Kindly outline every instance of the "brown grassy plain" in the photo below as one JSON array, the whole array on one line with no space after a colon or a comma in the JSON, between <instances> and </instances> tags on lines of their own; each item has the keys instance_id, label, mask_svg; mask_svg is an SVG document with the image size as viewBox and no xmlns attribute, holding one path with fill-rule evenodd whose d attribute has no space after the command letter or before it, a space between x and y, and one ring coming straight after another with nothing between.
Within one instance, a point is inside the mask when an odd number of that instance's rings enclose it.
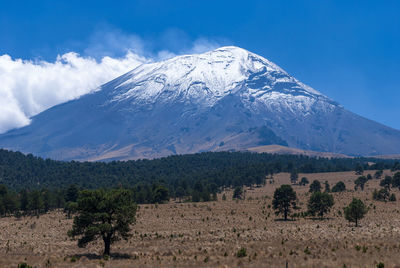
<instances>
[{"instance_id":1,"label":"brown grassy plain","mask_svg":"<svg viewBox=\"0 0 400 268\"><path fill-rule=\"evenodd\" d=\"M78 248L75 241L71 241L66 234L73 224L61 211L52 212L40 217L6 218L0 218L0 267L17 267L18 263L24 262L37 267L278 267L307 267L376 267L378 262L383 262L386 267L400 267L400 201L384 203L372 200L372 190L379 187L379 180L368 181L364 191L353 192L353 181L358 177L352 172L299 174L299 178L306 176L310 182L316 178L322 183L327 180L332 186L341 179L350 191L334 194L335 205L325 220L302 218L286 222L280 221L270 206L275 187L289 183L289 174L283 173L275 175L275 183L259 188L246 189L246 199L241 201L231 201L232 190L225 192L227 200L223 202L221 193L216 202L198 203L177 203L173 201L167 204L153 205L141 205L137 217L137 222L133 227L133 236L130 240L118 242L112 245L111 250L114 254L109 261L101 259L102 246L100 242L92 244L86 248ZM340 215L343 208L350 202L353 197L360 198L371 208L357 229ZM309 197L308 186L294 186L299 199L300 211L305 211ZM246 248L247 256L239 259L236 254L241 247ZM399 190L392 191L400 198ZM388 170L384 173L392 175Z\"/></svg>"}]
</instances>

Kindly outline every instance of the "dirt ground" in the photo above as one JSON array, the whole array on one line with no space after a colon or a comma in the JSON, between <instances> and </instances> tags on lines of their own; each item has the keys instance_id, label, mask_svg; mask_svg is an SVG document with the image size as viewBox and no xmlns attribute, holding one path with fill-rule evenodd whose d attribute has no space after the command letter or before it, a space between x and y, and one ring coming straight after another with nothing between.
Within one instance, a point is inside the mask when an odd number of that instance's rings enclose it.
<instances>
[{"instance_id":1,"label":"dirt ground","mask_svg":"<svg viewBox=\"0 0 400 268\"><path fill-rule=\"evenodd\" d=\"M245 200L232 201L232 191L225 192L228 200L222 201L222 194L218 195L218 201L203 203L179 203L172 201L168 204L156 205L141 205L137 215L137 221L133 228L133 237L127 241L120 241L112 245L111 250L113 254L109 260L101 259L102 245L99 241L85 248L78 248L76 241L71 241L67 236L67 230L71 228L72 222L59 210L39 217L7 218L0 218L0 267L17 267L18 263L25 262L34 267L276 267L305 267L375 267L380 261L387 267L400 267L400 201L384 203L372 200L372 190L379 187L379 180L368 181L364 191L353 192L354 180L358 177L352 172L335 173L299 174L299 178L306 176L310 182L317 178L321 183L328 181L332 186L341 179L349 190L343 193L334 193L335 205L325 220L302 218L285 222L275 215L271 207L273 193L276 187L289 183L289 174L283 173L275 175L275 183L259 188L246 189ZM343 208L350 202L353 197L361 198L371 209L357 228L347 222L342 215ZM309 195L308 186L293 186L299 198L300 212L306 210ZM238 259L236 254L241 247L246 249L247 256ZM400 193L397 189L392 191L400 199ZM388 170L386 174L393 175Z\"/></svg>"}]
</instances>

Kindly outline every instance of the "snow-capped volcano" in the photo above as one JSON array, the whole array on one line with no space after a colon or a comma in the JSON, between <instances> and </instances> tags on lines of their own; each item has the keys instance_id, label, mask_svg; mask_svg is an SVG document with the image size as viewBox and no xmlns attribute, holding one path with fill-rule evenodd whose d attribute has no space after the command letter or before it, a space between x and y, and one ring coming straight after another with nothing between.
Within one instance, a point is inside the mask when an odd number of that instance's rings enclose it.
<instances>
[{"instance_id":1,"label":"snow-capped volcano","mask_svg":"<svg viewBox=\"0 0 400 268\"><path fill-rule=\"evenodd\" d=\"M400 152L400 132L353 114L319 92L305 85L265 58L237 47L223 47L212 51L201 54L180 56L164 61L141 65L124 75L100 87L93 93L52 108L32 118L32 125L0 135L0 147L27 152L57 159L97 160L126 159L163 156L167 155L222 150L240 150L260 145L279 144L309 150L359 155L391 154Z\"/></svg>"},{"instance_id":2,"label":"snow-capped volcano","mask_svg":"<svg viewBox=\"0 0 400 268\"><path fill-rule=\"evenodd\" d=\"M320 97L327 99L319 92L303 84L288 74L278 66L264 58L241 48L232 47L224 47L203 54L179 56L165 61L142 65L125 75L123 81L114 88L114 96L111 101L119 101L133 99L149 103L154 103L160 101L172 101L170 98L193 101L202 106L213 106L217 101L230 94L239 94L249 99L263 99L280 98L276 92L287 93L296 92L296 95Z\"/></svg>"}]
</instances>

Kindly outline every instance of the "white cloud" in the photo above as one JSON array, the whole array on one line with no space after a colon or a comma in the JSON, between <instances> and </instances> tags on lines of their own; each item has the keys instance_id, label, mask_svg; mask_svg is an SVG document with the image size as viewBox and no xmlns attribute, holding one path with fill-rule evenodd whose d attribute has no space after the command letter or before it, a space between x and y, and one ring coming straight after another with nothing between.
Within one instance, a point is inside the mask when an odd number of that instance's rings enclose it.
<instances>
[{"instance_id":1,"label":"white cloud","mask_svg":"<svg viewBox=\"0 0 400 268\"><path fill-rule=\"evenodd\" d=\"M146 41L135 35L125 34L118 30L105 29L94 33L87 41L87 48L83 50L86 57L73 52L66 53L58 57L54 62L14 59L8 55L0 55L0 133L29 124L31 117L53 106L76 98L94 90L99 86L131 70L141 64L147 62L167 59L180 54L201 53L218 47L218 43L202 38L190 43L185 40L186 44L179 49L175 48L173 52L167 49L160 49L156 52L150 50L151 42Z\"/></svg>"},{"instance_id":2,"label":"white cloud","mask_svg":"<svg viewBox=\"0 0 400 268\"><path fill-rule=\"evenodd\" d=\"M95 89L100 85L134 68L140 64L149 60L129 52L122 58L103 57L100 61L87 57L82 57L75 53L71 52L58 57L54 63L43 61L37 62L18 59L13 59L7 55L0 56L0 134L10 129L23 126L29 123L29 118L54 105L73 99L90 92Z\"/></svg>"}]
</instances>

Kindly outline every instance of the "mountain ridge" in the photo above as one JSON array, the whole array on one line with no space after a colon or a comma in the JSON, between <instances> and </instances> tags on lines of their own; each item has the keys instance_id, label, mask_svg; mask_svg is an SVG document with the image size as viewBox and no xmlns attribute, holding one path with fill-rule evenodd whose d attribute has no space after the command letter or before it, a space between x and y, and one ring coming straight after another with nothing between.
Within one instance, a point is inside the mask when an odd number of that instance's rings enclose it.
<instances>
[{"instance_id":1,"label":"mountain ridge","mask_svg":"<svg viewBox=\"0 0 400 268\"><path fill-rule=\"evenodd\" d=\"M71 101L51 108L32 118L31 125L0 135L0 147L34 154L61 160L101 160L105 161L127 159L150 158L207 151L239 150L264 145L277 144L307 150L352 155L383 155L400 154L400 132L347 111L340 105L316 90L302 83L275 64L262 57L241 48L233 47L223 47L206 53L180 56L164 61L140 65L129 72L103 85L93 92Z\"/></svg>"}]
</instances>

